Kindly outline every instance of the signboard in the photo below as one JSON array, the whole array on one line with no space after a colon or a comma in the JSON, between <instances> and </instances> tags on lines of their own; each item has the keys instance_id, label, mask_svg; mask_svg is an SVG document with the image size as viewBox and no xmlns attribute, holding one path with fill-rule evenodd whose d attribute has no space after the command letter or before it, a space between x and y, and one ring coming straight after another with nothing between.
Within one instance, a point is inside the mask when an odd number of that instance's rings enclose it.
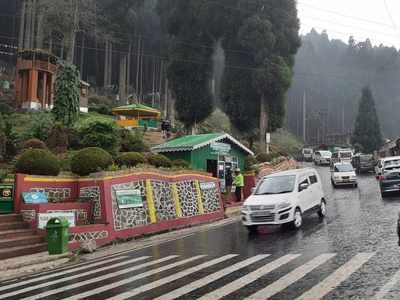
<instances>
[{"instance_id":1,"label":"signboard","mask_svg":"<svg viewBox=\"0 0 400 300\"><path fill-rule=\"evenodd\" d=\"M266 133L266 143L269 144L271 143L271 134L270 133Z\"/></svg>"},{"instance_id":2,"label":"signboard","mask_svg":"<svg viewBox=\"0 0 400 300\"><path fill-rule=\"evenodd\" d=\"M211 190L216 188L216 183L214 182L200 182L200 188L202 191Z\"/></svg>"},{"instance_id":3,"label":"signboard","mask_svg":"<svg viewBox=\"0 0 400 300\"><path fill-rule=\"evenodd\" d=\"M47 224L50 219L54 218L58 218L63 219L68 221L70 227L75 227L75 213L73 212L57 212L53 213L39 213L38 216L38 228L41 229L45 229Z\"/></svg>"},{"instance_id":4,"label":"signboard","mask_svg":"<svg viewBox=\"0 0 400 300\"><path fill-rule=\"evenodd\" d=\"M140 190L119 190L117 191L116 192L117 202L120 209L127 208L132 208L143 207L143 201Z\"/></svg>"},{"instance_id":5,"label":"signboard","mask_svg":"<svg viewBox=\"0 0 400 300\"><path fill-rule=\"evenodd\" d=\"M48 199L46 194L45 193L35 192L25 192L27 193L22 193L23 199L25 204L39 204L48 203Z\"/></svg>"},{"instance_id":6,"label":"signboard","mask_svg":"<svg viewBox=\"0 0 400 300\"><path fill-rule=\"evenodd\" d=\"M210 145L211 149L220 154L226 154L230 152L231 150L231 145L229 144L215 142Z\"/></svg>"},{"instance_id":7,"label":"signboard","mask_svg":"<svg viewBox=\"0 0 400 300\"><path fill-rule=\"evenodd\" d=\"M12 201L13 199L13 185L0 185L0 201Z\"/></svg>"}]
</instances>

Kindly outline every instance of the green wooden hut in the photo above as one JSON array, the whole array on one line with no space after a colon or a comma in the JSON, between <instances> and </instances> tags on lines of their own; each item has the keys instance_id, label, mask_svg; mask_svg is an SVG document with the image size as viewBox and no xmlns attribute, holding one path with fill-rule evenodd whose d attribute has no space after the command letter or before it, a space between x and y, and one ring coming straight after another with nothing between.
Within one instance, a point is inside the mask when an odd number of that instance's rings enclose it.
<instances>
[{"instance_id":1,"label":"green wooden hut","mask_svg":"<svg viewBox=\"0 0 400 300\"><path fill-rule=\"evenodd\" d=\"M152 148L152 152L160 153L166 156L172 160L182 159L190 163L191 167L195 170L206 171L221 179L224 179L226 168L233 170L238 167L244 169L245 158L250 155L254 155L254 153L230 135L225 133L209 133L211 134L192 135L184 136Z\"/></svg>"}]
</instances>

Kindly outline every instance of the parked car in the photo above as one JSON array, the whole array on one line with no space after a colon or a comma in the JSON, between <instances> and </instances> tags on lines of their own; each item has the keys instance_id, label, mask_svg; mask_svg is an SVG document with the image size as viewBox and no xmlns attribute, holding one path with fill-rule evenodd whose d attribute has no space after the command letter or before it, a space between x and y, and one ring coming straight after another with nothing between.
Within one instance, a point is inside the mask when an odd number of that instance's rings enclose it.
<instances>
[{"instance_id":1,"label":"parked car","mask_svg":"<svg viewBox=\"0 0 400 300\"><path fill-rule=\"evenodd\" d=\"M303 148L302 151L302 155L303 161L306 161L311 162L313 159L313 149L309 148Z\"/></svg>"},{"instance_id":2,"label":"parked car","mask_svg":"<svg viewBox=\"0 0 400 300\"><path fill-rule=\"evenodd\" d=\"M303 222L303 216L315 212L322 218L326 215L326 201L320 178L316 170L309 168L290 170L269 175L261 179L254 190L252 195L244 202L241 213L242 224L251 232L256 231L259 225L276 225L289 224L296 229L300 228Z\"/></svg>"},{"instance_id":3,"label":"parked car","mask_svg":"<svg viewBox=\"0 0 400 300\"><path fill-rule=\"evenodd\" d=\"M357 187L357 179L355 171L351 163L347 162L342 162L340 163L335 163L332 170L331 171L331 182L334 187L336 187L340 185L351 185L355 187Z\"/></svg>"},{"instance_id":4,"label":"parked car","mask_svg":"<svg viewBox=\"0 0 400 300\"><path fill-rule=\"evenodd\" d=\"M400 156L394 156L390 157L387 157L379 159L375 167L375 173L378 179L380 175L383 175L383 170L386 169L387 171L392 169L398 165L400 165Z\"/></svg>"},{"instance_id":5,"label":"parked car","mask_svg":"<svg viewBox=\"0 0 400 300\"><path fill-rule=\"evenodd\" d=\"M319 150L321 151L316 151L314 154L314 163L317 165L330 165L332 154L330 151L325 151Z\"/></svg>"},{"instance_id":6,"label":"parked car","mask_svg":"<svg viewBox=\"0 0 400 300\"><path fill-rule=\"evenodd\" d=\"M385 197L388 193L399 192L400 192L400 167L397 169L384 170L384 174L380 175L379 179L380 189L382 197Z\"/></svg>"},{"instance_id":7,"label":"parked car","mask_svg":"<svg viewBox=\"0 0 400 300\"><path fill-rule=\"evenodd\" d=\"M331 166L333 169L333 165L337 163L344 162L348 162L350 163L352 159L353 153L351 150L347 150L339 150L335 151L332 155L331 162Z\"/></svg>"},{"instance_id":8,"label":"parked car","mask_svg":"<svg viewBox=\"0 0 400 300\"><path fill-rule=\"evenodd\" d=\"M356 154L352 159L352 164L357 174L365 173L369 172L373 172L375 167L375 161L373 155L369 154Z\"/></svg>"}]
</instances>

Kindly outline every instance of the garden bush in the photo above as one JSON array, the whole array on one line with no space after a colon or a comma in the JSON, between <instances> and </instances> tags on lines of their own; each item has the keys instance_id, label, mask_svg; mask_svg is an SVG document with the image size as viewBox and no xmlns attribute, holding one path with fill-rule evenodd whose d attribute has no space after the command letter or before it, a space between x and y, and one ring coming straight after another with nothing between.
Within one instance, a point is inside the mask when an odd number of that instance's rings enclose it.
<instances>
[{"instance_id":1,"label":"garden bush","mask_svg":"<svg viewBox=\"0 0 400 300\"><path fill-rule=\"evenodd\" d=\"M170 159L169 159L165 156L161 154L151 154L147 156L147 161L149 164L158 168L162 167L166 168L170 168L172 165L172 163Z\"/></svg>"},{"instance_id":2,"label":"garden bush","mask_svg":"<svg viewBox=\"0 0 400 300\"><path fill-rule=\"evenodd\" d=\"M252 156L247 156L245 159L245 170L248 171L252 170L254 166L258 164L258 159L257 161L256 157Z\"/></svg>"},{"instance_id":3,"label":"garden bush","mask_svg":"<svg viewBox=\"0 0 400 300\"><path fill-rule=\"evenodd\" d=\"M17 172L20 173L34 175L42 175L57 176L60 171L60 164L56 156L51 153L50 151L41 149L28 149L18 158L15 167Z\"/></svg>"},{"instance_id":4,"label":"garden bush","mask_svg":"<svg viewBox=\"0 0 400 300\"><path fill-rule=\"evenodd\" d=\"M69 132L70 130L61 123L57 122L54 126L50 131L48 135L47 144L50 149L57 153L64 153L67 151L69 144Z\"/></svg>"},{"instance_id":5,"label":"garden bush","mask_svg":"<svg viewBox=\"0 0 400 300\"><path fill-rule=\"evenodd\" d=\"M189 169L190 167L190 166L189 162L186 161L182 159L176 159L178 160L173 160L172 162L172 166L178 168Z\"/></svg>"},{"instance_id":6,"label":"garden bush","mask_svg":"<svg viewBox=\"0 0 400 300\"><path fill-rule=\"evenodd\" d=\"M80 140L80 144L84 147L98 147L103 149L111 153L115 153L120 145L120 139L118 133L118 128L113 120L106 120L93 118L86 121L77 129L79 136Z\"/></svg>"},{"instance_id":7,"label":"garden bush","mask_svg":"<svg viewBox=\"0 0 400 300\"><path fill-rule=\"evenodd\" d=\"M100 148L94 147L89 147L79 151L72 157L71 162L71 171L76 174L82 176L86 176L92 173L106 170L113 164L113 160L110 154L104 150Z\"/></svg>"},{"instance_id":8,"label":"garden bush","mask_svg":"<svg viewBox=\"0 0 400 300\"><path fill-rule=\"evenodd\" d=\"M138 165L139 164L144 164L145 162L145 158L141 153L135 152L125 152L127 153L122 153L116 158L116 162L118 166L122 167L123 166L130 167L134 167Z\"/></svg>"},{"instance_id":9,"label":"garden bush","mask_svg":"<svg viewBox=\"0 0 400 300\"><path fill-rule=\"evenodd\" d=\"M143 136L143 135L138 132L134 133L126 129L119 130L119 134L121 142L121 146L120 151L123 152L145 152L149 151L149 147L148 146L145 142Z\"/></svg>"},{"instance_id":10,"label":"garden bush","mask_svg":"<svg viewBox=\"0 0 400 300\"><path fill-rule=\"evenodd\" d=\"M266 153L259 153L256 157L257 161L260 163L266 162L270 162L275 158L279 156L279 153L274 153L272 152L268 154Z\"/></svg>"},{"instance_id":11,"label":"garden bush","mask_svg":"<svg viewBox=\"0 0 400 300\"><path fill-rule=\"evenodd\" d=\"M47 149L47 148L46 144L42 141L38 139L34 138L30 139L29 139L23 142L22 147L24 149Z\"/></svg>"}]
</instances>

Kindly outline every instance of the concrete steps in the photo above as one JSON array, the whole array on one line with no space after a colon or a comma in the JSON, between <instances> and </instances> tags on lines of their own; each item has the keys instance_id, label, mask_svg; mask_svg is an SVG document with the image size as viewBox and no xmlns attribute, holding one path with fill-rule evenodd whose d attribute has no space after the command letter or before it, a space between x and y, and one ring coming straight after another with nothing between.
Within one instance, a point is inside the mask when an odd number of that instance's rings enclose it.
<instances>
[{"instance_id":1,"label":"concrete steps","mask_svg":"<svg viewBox=\"0 0 400 300\"><path fill-rule=\"evenodd\" d=\"M35 230L30 229L28 223L24 222L21 215L17 214L11 214L9 215L0 215L0 260L31 254L42 252L47 250L47 244L43 236L36 234Z\"/></svg>"}]
</instances>

